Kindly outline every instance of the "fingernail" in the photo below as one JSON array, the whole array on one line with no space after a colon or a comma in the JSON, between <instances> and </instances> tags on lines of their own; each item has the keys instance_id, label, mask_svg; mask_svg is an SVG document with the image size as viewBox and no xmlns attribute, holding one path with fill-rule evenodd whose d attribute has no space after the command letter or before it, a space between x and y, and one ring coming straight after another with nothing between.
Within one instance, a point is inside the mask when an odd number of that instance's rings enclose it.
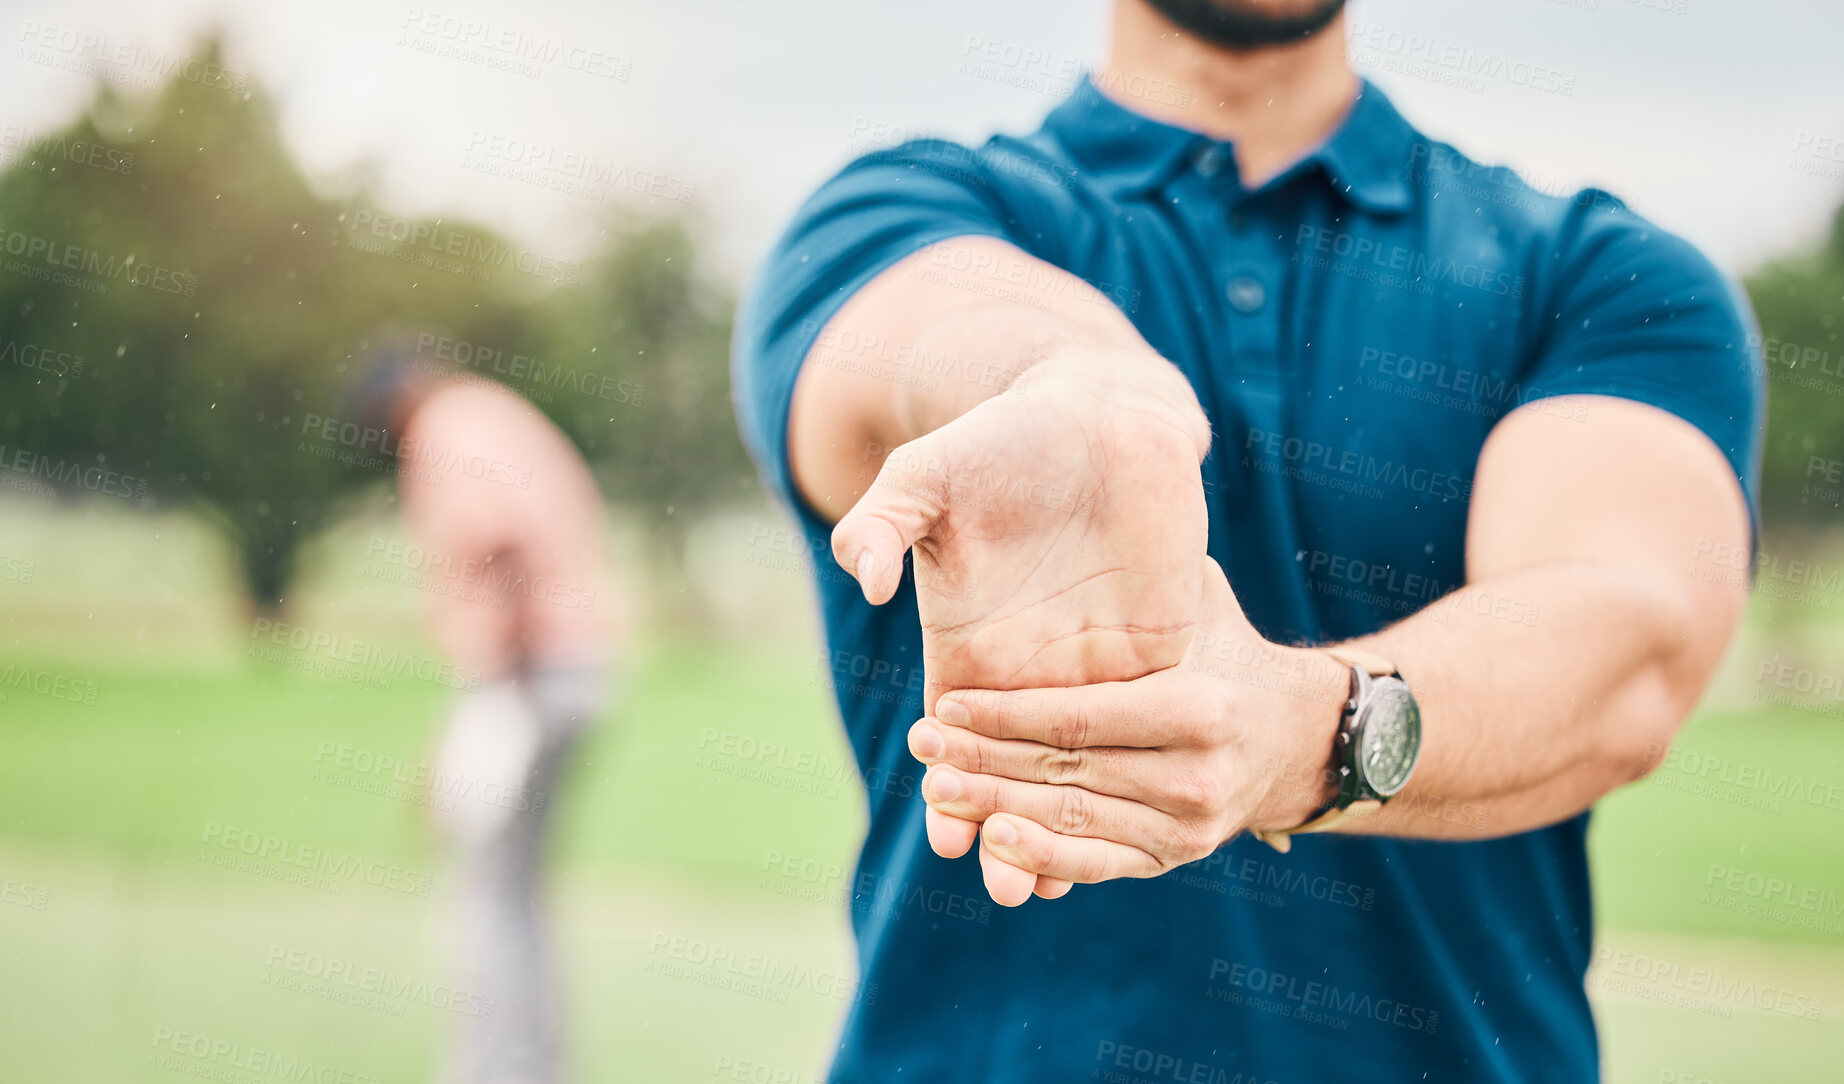
<instances>
[{"instance_id":1,"label":"fingernail","mask_svg":"<svg viewBox=\"0 0 1844 1084\"><path fill-rule=\"evenodd\" d=\"M939 758L945 751L945 741L941 733L924 719L913 725L909 735L909 746L913 755L920 759L931 760Z\"/></svg>"},{"instance_id":2,"label":"fingernail","mask_svg":"<svg viewBox=\"0 0 1844 1084\"><path fill-rule=\"evenodd\" d=\"M954 772L934 770L929 774L927 790L935 802L951 802L960 797L964 788Z\"/></svg>"},{"instance_id":3,"label":"fingernail","mask_svg":"<svg viewBox=\"0 0 1844 1084\"><path fill-rule=\"evenodd\" d=\"M959 727L967 727L970 722L970 714L966 706L956 700L944 699L937 704L937 716L942 722Z\"/></svg>"},{"instance_id":4,"label":"fingernail","mask_svg":"<svg viewBox=\"0 0 1844 1084\"><path fill-rule=\"evenodd\" d=\"M1000 819L986 821L984 831L988 842L999 847L1009 847L1015 844L1018 838L1017 830L1009 821Z\"/></svg>"}]
</instances>

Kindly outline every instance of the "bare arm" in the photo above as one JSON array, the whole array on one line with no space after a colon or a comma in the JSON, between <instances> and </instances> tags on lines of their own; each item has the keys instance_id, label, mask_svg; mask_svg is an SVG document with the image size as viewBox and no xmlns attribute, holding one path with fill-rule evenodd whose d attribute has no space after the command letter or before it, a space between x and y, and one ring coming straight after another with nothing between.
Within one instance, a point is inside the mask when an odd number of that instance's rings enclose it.
<instances>
[{"instance_id":1,"label":"bare arm","mask_svg":"<svg viewBox=\"0 0 1844 1084\"><path fill-rule=\"evenodd\" d=\"M1203 418L1180 373L1148 346L1122 312L1082 280L994 238L971 236L940 242L889 268L859 290L823 329L807 356L795 387L789 423L789 454L796 484L807 501L832 520L838 521L869 489L888 452L938 429L1011 386L1028 369L1050 358L1061 365L1083 359L1118 370L1124 379L1159 387L1208 439Z\"/></svg>"},{"instance_id":2,"label":"bare arm","mask_svg":"<svg viewBox=\"0 0 1844 1084\"><path fill-rule=\"evenodd\" d=\"M1421 762L1403 798L1368 820L1345 821L1356 832L1461 837L1506 834L1562 820L1655 767L1711 677L1741 617L1746 593L1696 574L1695 554L1748 546L1750 527L1742 495L1723 455L1691 425L1655 408L1622 400L1584 397L1585 417L1531 407L1517 411L1493 432L1479 462L1467 538L1468 586L1432 607L1358 644L1394 660L1412 682L1427 721Z\"/></svg>"},{"instance_id":3,"label":"bare arm","mask_svg":"<svg viewBox=\"0 0 1844 1084\"><path fill-rule=\"evenodd\" d=\"M1740 489L1721 453L1692 426L1662 411L1620 399L1572 399L1586 414L1523 407L1494 430L1478 463L1468 535L1469 585L1415 616L1353 644L1392 659L1410 681L1424 712L1422 761L1409 787L1377 815L1339 822L1338 831L1456 839L1499 836L1563 820L1655 766L1712 674L1741 617L1744 592L1696 574L1695 555L1747 546L1750 528ZM1326 768L1349 672L1318 650L1271 644L1256 634L1220 577L1207 581L1205 614L1185 664L1137 680L1071 688L956 693L911 731L910 749L931 767L923 791L933 810L986 824L984 850L1020 869L1077 882L1152 875L1203 857L1240 831L1296 827L1330 799ZM1025 897L988 879L996 900L1017 904Z\"/></svg>"}]
</instances>

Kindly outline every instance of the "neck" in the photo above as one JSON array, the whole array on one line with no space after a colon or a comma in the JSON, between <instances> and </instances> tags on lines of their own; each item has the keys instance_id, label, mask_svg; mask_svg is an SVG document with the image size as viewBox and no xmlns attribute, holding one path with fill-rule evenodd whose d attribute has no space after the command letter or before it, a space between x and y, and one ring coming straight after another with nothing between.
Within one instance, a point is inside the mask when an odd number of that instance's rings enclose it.
<instances>
[{"instance_id":1,"label":"neck","mask_svg":"<svg viewBox=\"0 0 1844 1084\"><path fill-rule=\"evenodd\" d=\"M1146 117L1233 143L1243 185L1257 187L1330 137L1347 114L1360 86L1346 59L1343 13L1317 35L1296 43L1242 52L1224 49L1179 29L1142 0L1116 0L1108 61L1095 82L1118 103ZM1130 94L1129 88L1159 85L1175 86L1177 93Z\"/></svg>"}]
</instances>

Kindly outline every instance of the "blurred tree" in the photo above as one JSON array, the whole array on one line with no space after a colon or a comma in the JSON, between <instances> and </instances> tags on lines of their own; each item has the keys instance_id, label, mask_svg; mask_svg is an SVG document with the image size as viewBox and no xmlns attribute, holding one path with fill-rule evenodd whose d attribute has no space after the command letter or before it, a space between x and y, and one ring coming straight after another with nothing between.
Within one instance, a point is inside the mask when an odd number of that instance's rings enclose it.
<instances>
[{"instance_id":1,"label":"blurred tree","mask_svg":"<svg viewBox=\"0 0 1844 1084\"><path fill-rule=\"evenodd\" d=\"M602 255L587 267L581 283L552 295L541 307L538 354L566 373L581 367L602 377L595 394L555 395L547 405L554 419L584 447L609 498L633 510L650 531L654 560L671 573L682 568L686 535L697 519L713 507L757 492L754 471L737 433L731 407L728 356L733 298L698 272L694 245L684 223L670 219L629 219L612 227Z\"/></svg>"},{"instance_id":2,"label":"blurred tree","mask_svg":"<svg viewBox=\"0 0 1844 1084\"><path fill-rule=\"evenodd\" d=\"M1826 479L1830 469L1812 466L1844 460L1844 207L1840 207L1829 235L1816 249L1772 262L1747 278L1747 288L1760 320L1769 378L1769 402L1761 493L1764 527L1778 549L1802 549L1812 531L1841 526L1839 485Z\"/></svg>"},{"instance_id":3,"label":"blurred tree","mask_svg":"<svg viewBox=\"0 0 1844 1084\"><path fill-rule=\"evenodd\" d=\"M750 477L728 416L726 361L728 297L694 272L693 246L681 224L663 221L631 224L616 232L588 268L529 252L476 225L392 217L361 190L327 196L311 187L280 137L274 103L225 68L220 44L212 39L150 97L129 102L105 88L68 128L33 141L0 176L0 475L24 462L37 479L62 491L101 490L87 475L141 499L196 505L232 542L251 603L268 608L283 601L301 542L391 469L375 449L327 438L315 421L340 415L352 356L382 326L419 329L435 354L441 341L487 345L489 353L549 363L540 380L512 365L472 367L538 400L589 454L613 496L658 524L664 554L677 555L678 516L744 490Z\"/></svg>"}]
</instances>

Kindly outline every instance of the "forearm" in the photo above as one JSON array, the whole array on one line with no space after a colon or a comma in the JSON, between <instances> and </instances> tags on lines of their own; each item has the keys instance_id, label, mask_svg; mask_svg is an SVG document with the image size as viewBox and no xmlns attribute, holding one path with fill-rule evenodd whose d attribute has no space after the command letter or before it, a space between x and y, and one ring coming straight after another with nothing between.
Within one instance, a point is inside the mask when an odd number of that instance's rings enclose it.
<instances>
[{"instance_id":1,"label":"forearm","mask_svg":"<svg viewBox=\"0 0 1844 1084\"><path fill-rule=\"evenodd\" d=\"M791 410L789 448L795 476L812 504L836 520L866 491L888 452L938 429L1003 391L1019 388L1023 373L1050 359L1062 370L1092 370L1098 379L1117 380L1161 396L1189 416L1207 446L1208 427L1183 375L1148 346L1122 312L1080 279L992 238L970 237L941 242L892 267L859 290L821 331L801 370ZM948 264L978 268L978 278L1005 284L1006 300L997 300L957 279L931 273L944 253Z\"/></svg>"},{"instance_id":2,"label":"forearm","mask_svg":"<svg viewBox=\"0 0 1844 1084\"><path fill-rule=\"evenodd\" d=\"M1668 578L1625 566L1582 563L1533 568L1469 585L1390 629L1352 644L1391 659L1411 683L1423 714L1421 759L1409 787L1373 816L1342 821L1340 831L1455 839L1495 837L1554 823L1586 809L1608 791L1642 777L1658 761L1699 695L1708 671L1691 630L1695 617L1686 597Z\"/></svg>"}]
</instances>

